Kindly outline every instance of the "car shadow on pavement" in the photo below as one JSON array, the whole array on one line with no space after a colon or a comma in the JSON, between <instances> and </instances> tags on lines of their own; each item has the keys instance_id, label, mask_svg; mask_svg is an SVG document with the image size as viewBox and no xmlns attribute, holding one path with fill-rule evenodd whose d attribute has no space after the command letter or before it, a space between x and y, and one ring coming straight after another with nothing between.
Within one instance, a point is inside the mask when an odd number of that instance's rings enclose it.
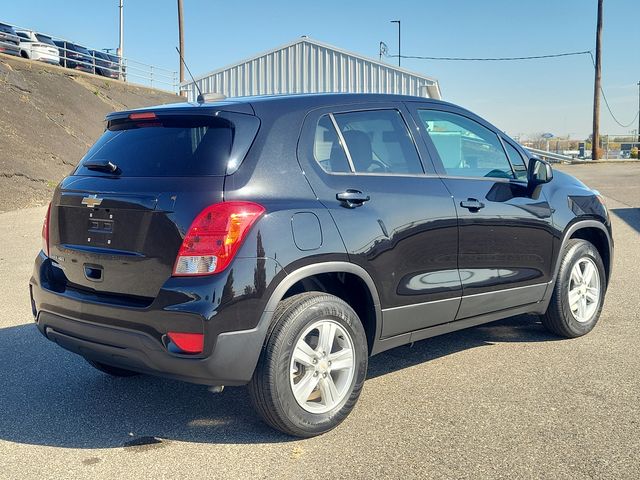
<instances>
[{"instance_id":1,"label":"car shadow on pavement","mask_svg":"<svg viewBox=\"0 0 640 480\"><path fill-rule=\"evenodd\" d=\"M0 329L0 439L11 442L73 448L108 448L123 447L131 449L161 448L173 440L192 442L233 444L286 442L294 439L271 429L261 422L253 411L245 388L226 388L222 394L211 394L202 386L148 376L114 378L98 372L79 357L64 350L43 338L33 324ZM370 358L369 379L463 350L500 342L533 342L557 339L545 332L536 317L520 316L483 326L422 341L411 347L400 347Z\"/></svg>"},{"instance_id":2,"label":"car shadow on pavement","mask_svg":"<svg viewBox=\"0 0 640 480\"><path fill-rule=\"evenodd\" d=\"M371 358L369 364L368 379L373 378L459 352L479 347L492 345L498 343L523 342L544 342L562 340L549 332L542 325L539 317L535 315L520 315L495 322L435 337L393 349Z\"/></svg>"},{"instance_id":3,"label":"car shadow on pavement","mask_svg":"<svg viewBox=\"0 0 640 480\"><path fill-rule=\"evenodd\" d=\"M609 210L613 213L626 223L632 228L639 232L640 232L640 208L618 208Z\"/></svg>"}]
</instances>

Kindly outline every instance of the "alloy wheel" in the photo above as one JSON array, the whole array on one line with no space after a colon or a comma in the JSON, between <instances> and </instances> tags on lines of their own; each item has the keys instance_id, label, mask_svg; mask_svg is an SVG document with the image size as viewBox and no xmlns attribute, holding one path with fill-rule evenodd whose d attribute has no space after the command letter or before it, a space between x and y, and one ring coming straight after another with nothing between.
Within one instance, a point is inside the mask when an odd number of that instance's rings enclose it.
<instances>
[{"instance_id":1,"label":"alloy wheel","mask_svg":"<svg viewBox=\"0 0 640 480\"><path fill-rule=\"evenodd\" d=\"M333 409L342 402L349 393L355 371L355 356L353 342L348 332L338 323L329 319L324 319L314 323L305 329L297 342L290 361L290 385L296 400L300 407L311 413L325 413Z\"/></svg>"}]
</instances>

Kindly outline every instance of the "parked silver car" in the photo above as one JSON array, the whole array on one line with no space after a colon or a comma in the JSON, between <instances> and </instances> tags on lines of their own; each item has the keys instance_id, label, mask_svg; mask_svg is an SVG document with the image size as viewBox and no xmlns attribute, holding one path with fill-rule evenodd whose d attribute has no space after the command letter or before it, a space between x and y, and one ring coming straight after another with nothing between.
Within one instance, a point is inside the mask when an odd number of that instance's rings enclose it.
<instances>
[{"instance_id":1,"label":"parked silver car","mask_svg":"<svg viewBox=\"0 0 640 480\"><path fill-rule=\"evenodd\" d=\"M18 56L20 55L19 41L19 37L17 36L16 32L12 26L0 22L0 53Z\"/></svg>"}]
</instances>

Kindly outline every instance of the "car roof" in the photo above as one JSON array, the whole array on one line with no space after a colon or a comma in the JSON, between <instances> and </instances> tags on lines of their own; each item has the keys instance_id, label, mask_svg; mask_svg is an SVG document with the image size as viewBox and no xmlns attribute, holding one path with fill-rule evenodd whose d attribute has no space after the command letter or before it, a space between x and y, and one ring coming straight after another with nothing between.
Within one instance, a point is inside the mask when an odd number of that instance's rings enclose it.
<instances>
[{"instance_id":1,"label":"car roof","mask_svg":"<svg viewBox=\"0 0 640 480\"><path fill-rule=\"evenodd\" d=\"M266 95L260 96L234 97L200 104L193 102L184 102L153 106L109 114L107 120L116 116L120 117L132 112L147 111L171 111L197 109L199 113L208 113L223 110L242 111L247 109L246 113L253 113L253 107L262 109L272 107L286 108L290 110L309 110L326 106L341 104L401 102L422 102L454 106L454 105L444 101L421 97L407 95L360 93L306 93L301 94Z\"/></svg>"}]
</instances>

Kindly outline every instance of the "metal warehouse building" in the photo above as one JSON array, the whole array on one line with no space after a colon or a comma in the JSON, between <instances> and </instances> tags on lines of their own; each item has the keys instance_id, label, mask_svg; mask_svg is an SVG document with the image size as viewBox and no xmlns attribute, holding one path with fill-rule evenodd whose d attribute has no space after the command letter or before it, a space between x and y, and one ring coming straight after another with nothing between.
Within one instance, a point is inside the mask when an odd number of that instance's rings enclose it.
<instances>
[{"instance_id":1,"label":"metal warehouse building","mask_svg":"<svg viewBox=\"0 0 640 480\"><path fill-rule=\"evenodd\" d=\"M418 74L322 43L307 37L301 37L293 42L226 67L215 70L195 80L203 93L219 93L229 97L297 93L341 92L347 93L387 93L412 95L440 99L441 95L438 80ZM189 100L194 101L197 95L193 82L185 82L181 88L187 91Z\"/></svg>"}]
</instances>

